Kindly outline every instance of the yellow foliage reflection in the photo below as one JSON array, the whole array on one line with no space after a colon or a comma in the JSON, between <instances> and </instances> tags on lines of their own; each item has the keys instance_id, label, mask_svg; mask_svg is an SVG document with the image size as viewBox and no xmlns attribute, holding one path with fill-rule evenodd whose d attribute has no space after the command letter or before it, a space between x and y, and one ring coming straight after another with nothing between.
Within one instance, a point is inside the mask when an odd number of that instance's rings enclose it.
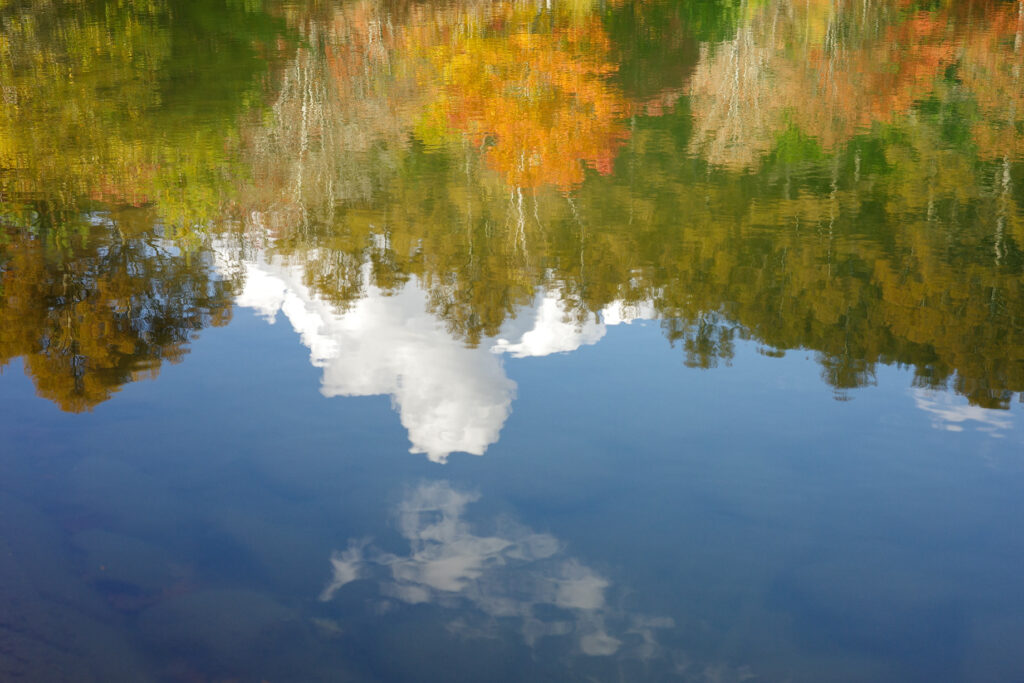
<instances>
[{"instance_id":1,"label":"yellow foliage reflection","mask_svg":"<svg viewBox=\"0 0 1024 683\"><path fill-rule=\"evenodd\" d=\"M94 218L85 235L62 236L44 225L33 228L0 225L0 367L22 356L26 372L35 382L39 395L51 400L68 412L82 412L111 397L124 383L144 377L155 377L162 362L181 361L194 334L208 325L224 325L230 320L233 285L216 274L209 258L197 253L186 259L171 243L152 233L150 211L140 216L129 212L117 220Z\"/></svg>"}]
</instances>

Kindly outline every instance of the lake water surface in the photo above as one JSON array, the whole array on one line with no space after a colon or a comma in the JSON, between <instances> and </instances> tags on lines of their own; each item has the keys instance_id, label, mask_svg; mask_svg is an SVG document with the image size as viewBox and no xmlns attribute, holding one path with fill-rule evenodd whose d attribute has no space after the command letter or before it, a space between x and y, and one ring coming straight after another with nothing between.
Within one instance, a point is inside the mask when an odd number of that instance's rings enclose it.
<instances>
[{"instance_id":1,"label":"lake water surface","mask_svg":"<svg viewBox=\"0 0 1024 683\"><path fill-rule=\"evenodd\" d=\"M993 0L562 0L535 1L0 0L0 681L332 682L459 681L1024 681L1024 3Z\"/></svg>"}]
</instances>

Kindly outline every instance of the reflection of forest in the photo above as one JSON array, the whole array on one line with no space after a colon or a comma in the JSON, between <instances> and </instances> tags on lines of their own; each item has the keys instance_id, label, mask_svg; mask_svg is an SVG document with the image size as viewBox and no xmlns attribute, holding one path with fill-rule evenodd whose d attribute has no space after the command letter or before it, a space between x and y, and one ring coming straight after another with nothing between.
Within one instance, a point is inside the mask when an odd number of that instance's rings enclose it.
<instances>
[{"instance_id":1,"label":"reflection of forest","mask_svg":"<svg viewBox=\"0 0 1024 683\"><path fill-rule=\"evenodd\" d=\"M474 6L416 7L396 23L381 5L365 3L336 12L325 40L322 92L341 114L326 120L360 134L357 156L333 155L340 138L288 185L309 192L314 183L361 177L357 202L332 202L328 222L279 232L273 249L305 264L310 285L342 307L362 294L360 263L371 261L375 286L395 289L413 275L429 288L433 310L472 345L493 334L544 285L556 286L581 321L615 300L654 300L670 339L681 342L690 363L707 366L729 356L734 336L751 336L775 347L819 350L826 379L840 390L870 382L878 362L911 364L923 386L952 385L980 405L1001 406L1024 385L1024 339L1022 335L1020 163L1016 150L1021 124L1006 118L1014 102L996 108L1001 93L1020 94L1011 79L1019 78L1019 2L922 12L905 4L878 4L867 14L843 3L767 4L737 20L736 38L694 49L699 39L729 34L675 8L679 35L648 36L643 12L671 14L665 5L612 10L601 24L587 19L587 8L548 10L532 5L502 6L491 15ZM536 141L541 128L509 98L539 91L528 103L544 111L543 66L573 60L572 51L582 52L572 101L547 112L553 144ZM629 123L608 136L587 133L605 152L587 152L558 142L570 129L597 130L605 123L572 127L560 117L587 96L584 84L598 73L613 105L575 110ZM657 63L656 46L669 46L693 66L671 73L676 79L635 95L613 61L646 58ZM550 148L562 152L556 164L532 174L505 161L532 158L543 166ZM311 158L306 140L295 140L296 154L263 159ZM691 71L690 92L669 114ZM543 37L561 31L571 38L550 42ZM734 72L751 81L736 90ZM397 95L395 106L375 103ZM338 39L348 51L328 47Z\"/></svg>"},{"instance_id":2,"label":"reflection of forest","mask_svg":"<svg viewBox=\"0 0 1024 683\"><path fill-rule=\"evenodd\" d=\"M781 135L794 128L828 152L843 148L855 134L878 132L882 125L899 124L929 99L937 104L970 103L960 114L965 132L971 132L981 158L1000 158L1020 152L1024 84L1022 79L1024 20L1020 2L941 3L883 2L869 7L845 0L814 0L806 3L781 0L761 5L741 24L732 40L705 45L691 87L696 128L690 149L714 163L737 168L750 166L777 147Z\"/></svg>"},{"instance_id":3,"label":"reflection of forest","mask_svg":"<svg viewBox=\"0 0 1024 683\"><path fill-rule=\"evenodd\" d=\"M279 32L279 21L229 0L169 3L163 0L135 3L93 0L54 3L47 0L9 0L0 4L0 368L19 356L41 395L70 411L88 410L137 377L156 375L162 362L181 360L194 333L229 320L233 285L216 273L212 261L202 253L203 229L222 219L225 197L243 171L233 161L238 119L245 116L269 60L256 56Z\"/></svg>"},{"instance_id":4,"label":"reflection of forest","mask_svg":"<svg viewBox=\"0 0 1024 683\"><path fill-rule=\"evenodd\" d=\"M33 228L0 227L0 366L21 356L27 373L34 379L38 393L71 412L83 411L106 399L123 384L143 376L155 376L161 363L181 361L194 334L208 325L225 325L231 316L232 284L215 276L212 262L197 253L186 259L171 242L152 233L152 215L94 218L85 228L89 236L63 235L38 223Z\"/></svg>"},{"instance_id":5,"label":"reflection of forest","mask_svg":"<svg viewBox=\"0 0 1024 683\"><path fill-rule=\"evenodd\" d=\"M34 3L1 4L6 30L0 178L4 194L57 204L89 200L150 206L184 240L221 226L248 250L258 245L304 269L308 287L343 309L364 295L366 263L373 287L396 292L413 277L428 290L430 310L470 345L492 336L544 287L561 292L570 316L582 322L613 302L652 302L690 364L707 367L729 357L735 337L754 338L773 348L816 350L827 381L840 390L870 383L877 363L911 364L922 387L949 385L976 404L1001 408L1024 387L1023 194L1024 2L806 2L658 1L642 3L409 3L364 0L241 10L225 4L230 33L195 45L222 45L211 65L197 66L194 45L170 31L158 1L145 12L110 3L87 3L92 21L68 9L54 19L60 30L14 21ZM186 104L176 74L205 75ZM42 129L57 131L52 143L29 149L23 142ZM56 64L84 76L70 81L51 78ZM178 12L175 20L215 25Z\"/></svg>"}]
</instances>

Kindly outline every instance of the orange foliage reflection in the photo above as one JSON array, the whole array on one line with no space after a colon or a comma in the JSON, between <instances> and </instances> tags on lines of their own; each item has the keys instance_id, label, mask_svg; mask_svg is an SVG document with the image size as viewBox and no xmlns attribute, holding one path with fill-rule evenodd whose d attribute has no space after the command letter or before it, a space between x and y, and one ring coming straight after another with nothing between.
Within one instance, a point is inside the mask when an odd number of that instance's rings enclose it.
<instances>
[{"instance_id":1,"label":"orange foliage reflection","mask_svg":"<svg viewBox=\"0 0 1024 683\"><path fill-rule=\"evenodd\" d=\"M532 188L547 184L566 190L583 182L585 165L605 175L611 172L615 155L629 135L623 121L629 105L607 79L616 69L608 60L610 44L598 18L590 17L569 21L559 16L549 16L552 25L545 31L530 30L537 18L535 8L506 4L497 7L486 29L434 54L443 73L443 106L451 126L467 133L476 146L486 146L487 164L514 187Z\"/></svg>"}]
</instances>

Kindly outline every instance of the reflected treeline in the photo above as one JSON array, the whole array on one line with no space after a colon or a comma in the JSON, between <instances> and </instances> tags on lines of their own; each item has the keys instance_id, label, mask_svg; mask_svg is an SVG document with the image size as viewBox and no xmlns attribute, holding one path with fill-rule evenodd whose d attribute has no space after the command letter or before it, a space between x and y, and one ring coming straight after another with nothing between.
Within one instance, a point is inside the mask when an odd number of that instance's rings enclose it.
<instances>
[{"instance_id":1,"label":"reflected treeline","mask_svg":"<svg viewBox=\"0 0 1024 683\"><path fill-rule=\"evenodd\" d=\"M180 361L192 336L204 327L228 322L233 289L203 251L206 229L220 222L246 171L238 162L241 123L259 107L274 56L286 49L282 22L246 3L229 0L174 2L7 0L0 3L0 343L0 366L20 356L40 393L70 412L90 409L135 377L156 375L162 361Z\"/></svg>"},{"instance_id":2,"label":"reflected treeline","mask_svg":"<svg viewBox=\"0 0 1024 683\"><path fill-rule=\"evenodd\" d=\"M394 92L408 108L404 134L393 133L401 107L378 106L394 118L367 117L357 156L326 155L333 164L363 168L359 201L324 201L331 218L314 224L283 222L272 251L306 265L307 284L341 307L363 295L363 262L372 264L372 285L395 290L412 276L429 289L433 311L471 345L491 336L544 286L557 288L580 321L615 301L655 303L669 338L683 347L688 364L706 367L731 357L734 338L756 338L774 349L804 348L818 352L826 380L840 391L872 382L877 363L911 364L922 387L951 386L982 406L1002 406L1024 386L1021 273L1021 209L1019 135L1020 3L981 3L971 7L778 2L709 11L733 27L708 29L695 20L694 10L675 12L678 35L658 35L657 42L693 59L674 73L677 82L630 89L611 57L643 53L644 11L672 15L671 4L614 7L511 5L483 10L472 5L420 6L394 14L378 3L343 7L328 26L345 28L347 52L320 50L336 105L351 115ZM578 67L579 80L564 88L543 69L564 59ZM402 80L420 85L412 99L379 84ZM343 186L338 168L317 175L322 185ZM590 150L564 142L579 130ZM569 124L566 111L587 121Z\"/></svg>"},{"instance_id":3,"label":"reflected treeline","mask_svg":"<svg viewBox=\"0 0 1024 683\"><path fill-rule=\"evenodd\" d=\"M106 399L128 381L156 375L162 362L181 361L193 336L206 326L226 324L230 319L233 284L218 275L211 259L200 254L185 254L154 230L152 212L137 209L116 216L96 215L75 234L69 234L66 221L60 231L42 221L29 226L0 225L0 367L20 356L40 395L73 413L87 410Z\"/></svg>"},{"instance_id":4,"label":"reflected treeline","mask_svg":"<svg viewBox=\"0 0 1024 683\"><path fill-rule=\"evenodd\" d=\"M777 148L784 132L795 128L827 152L839 150L854 136L902 122L927 100L961 103L959 135L970 135L974 153L983 158L1019 157L1022 131L1021 108L1024 104L1022 36L1024 22L1020 2L939 3L885 2L870 5L844 0L782 1L753 4L732 40L703 44L700 63L691 84L692 104L696 125L689 149L712 163L738 168L749 167Z\"/></svg>"},{"instance_id":5,"label":"reflected treeline","mask_svg":"<svg viewBox=\"0 0 1024 683\"><path fill-rule=\"evenodd\" d=\"M238 162L240 123L261 103L271 65L285 48L282 22L237 0L118 2L114 0L6 0L0 3L0 195L5 203L31 202L35 210L64 215L91 201L124 206L156 205L163 223L182 232L217 222L246 171ZM54 229L61 230L60 220L53 221Z\"/></svg>"},{"instance_id":6,"label":"reflected treeline","mask_svg":"<svg viewBox=\"0 0 1024 683\"><path fill-rule=\"evenodd\" d=\"M156 1L143 5L4 3L2 165L3 197L69 205L74 200L145 206L185 236L221 228L240 259L259 251L303 270L306 287L339 308L350 307L372 287L395 293L412 280L427 290L430 310L469 346L493 336L543 289L559 293L568 316L581 324L611 304L652 306L690 365L706 367L731 359L735 339L757 339L771 355L802 348L817 353L826 380L840 392L872 382L878 363L912 365L920 387L951 387L978 405L1003 408L1024 386L1023 193L1024 5L1020 1L859 3L831 1L474 2L223 3L171 10ZM54 131L38 148L26 142L43 130Z\"/></svg>"}]
</instances>

